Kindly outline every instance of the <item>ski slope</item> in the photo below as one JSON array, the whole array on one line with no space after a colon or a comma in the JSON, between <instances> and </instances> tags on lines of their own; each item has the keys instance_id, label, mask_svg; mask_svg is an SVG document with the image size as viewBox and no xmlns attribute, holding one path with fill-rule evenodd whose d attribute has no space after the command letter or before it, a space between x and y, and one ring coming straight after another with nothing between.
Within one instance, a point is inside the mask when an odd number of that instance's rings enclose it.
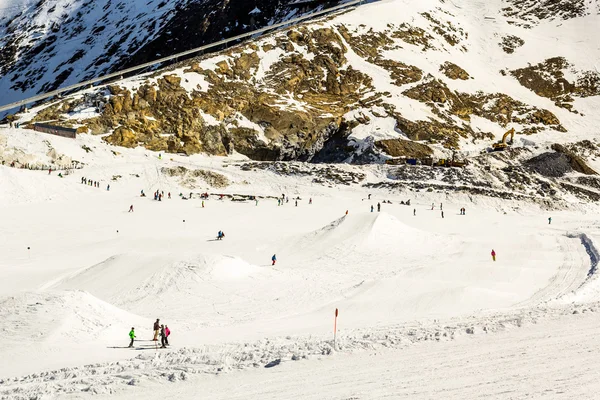
<instances>
[{"instance_id":1,"label":"ski slope","mask_svg":"<svg viewBox=\"0 0 600 400\"><path fill-rule=\"evenodd\" d=\"M0 315L5 322L1 358L14 361L0 364L0 398L19 399L44 394L50 398L84 398L97 393L132 398L157 390L192 399L199 385L218 398L289 398L281 385L286 380L301 398L375 398L405 393L421 399L454 387L451 398L479 392L462 368L469 359L481 364L482 372L494 374L494 360L517 358L523 374L557 341L572 352L575 340L593 334L593 317L573 317L572 310L595 310L599 289L590 250L596 253L600 229L594 205L575 205L569 210L549 212L525 203L447 193L368 190L358 185L330 187L314 183L310 176L285 176L266 171L245 171L236 166L239 158L164 156L142 149L116 149L87 134L73 140L20 130L18 135L9 135L11 145L43 160L49 144L57 153L85 162L85 168L59 178L56 172L22 170L1 166ZM187 181L163 173L161 168L178 166L208 170L226 176L231 185L219 190L198 179L191 190ZM501 376L511 371L505 366L481 392L501 398L521 397L524 385L504 393ZM173 331L169 350L157 349L152 340L152 322L158 317ZM431 387L419 377L419 371L431 371L437 363L449 363L446 380L432 373ZM529 361L520 357L519 348L530 349L538 336L548 335ZM334 309L340 309L339 340L335 350L331 340ZM259 202L220 200L218 194L258 195ZM344 385L326 386L325 376L338 367L337 377ZM133 325L138 333L135 349L127 349L127 334ZM282 359L272 372L246 371ZM363 167L370 180L381 179L376 166ZM158 203L150 197L156 189L172 196ZM99 189L80 183L83 176L100 181ZM548 370L557 381L567 373L559 368ZM278 207L276 198L285 192L290 200ZM567 334L565 324L578 334L562 343ZM203 207L198 193L211 192ZM223 241L214 240L219 229L226 233ZM178 196L193 191L193 199L183 200ZM400 389L408 370L413 378ZM499 256L495 263L489 255L493 248ZM557 358L564 349L557 346L552 354ZM279 259L274 267L269 260L274 253ZM360 379L352 371L368 370ZM412 206L398 204L410 197ZM530 378L541 385L542 375ZM244 382L240 389L229 380ZM325 395L316 389L325 384ZM548 383L556 391L563 386Z\"/></svg>"}]
</instances>

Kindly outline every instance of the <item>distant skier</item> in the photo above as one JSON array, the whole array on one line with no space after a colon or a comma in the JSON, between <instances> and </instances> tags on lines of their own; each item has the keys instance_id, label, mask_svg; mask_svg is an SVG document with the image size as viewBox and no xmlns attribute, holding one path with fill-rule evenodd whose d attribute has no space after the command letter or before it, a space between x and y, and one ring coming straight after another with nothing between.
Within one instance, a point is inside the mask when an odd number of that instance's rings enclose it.
<instances>
[{"instance_id":1,"label":"distant skier","mask_svg":"<svg viewBox=\"0 0 600 400\"><path fill-rule=\"evenodd\" d=\"M431 210L434 210L434 203L432 203Z\"/></svg>"},{"instance_id":2,"label":"distant skier","mask_svg":"<svg viewBox=\"0 0 600 400\"><path fill-rule=\"evenodd\" d=\"M492 258L495 263L496 260L496 251L495 253L494 249L492 249L491 254Z\"/></svg>"},{"instance_id":3,"label":"distant skier","mask_svg":"<svg viewBox=\"0 0 600 400\"><path fill-rule=\"evenodd\" d=\"M146 196L143 190L141 190L140 198L141 197L146 197Z\"/></svg>"},{"instance_id":4,"label":"distant skier","mask_svg":"<svg viewBox=\"0 0 600 400\"><path fill-rule=\"evenodd\" d=\"M157 319L153 326L154 334L153 341L157 341L158 339L159 331L160 327L160 323L158 317Z\"/></svg>"},{"instance_id":5,"label":"distant skier","mask_svg":"<svg viewBox=\"0 0 600 400\"><path fill-rule=\"evenodd\" d=\"M165 327L164 325L160 325L160 330L161 344L161 348L166 348L165 341L166 343L166 338Z\"/></svg>"},{"instance_id":6,"label":"distant skier","mask_svg":"<svg viewBox=\"0 0 600 400\"><path fill-rule=\"evenodd\" d=\"M550 226L552 219L550 216L548 219L548 223Z\"/></svg>"},{"instance_id":7,"label":"distant skier","mask_svg":"<svg viewBox=\"0 0 600 400\"><path fill-rule=\"evenodd\" d=\"M278 199L278 206L282 205L281 204L281 199Z\"/></svg>"},{"instance_id":8,"label":"distant skier","mask_svg":"<svg viewBox=\"0 0 600 400\"><path fill-rule=\"evenodd\" d=\"M206 207L205 206L204 200L202 200L202 208Z\"/></svg>"},{"instance_id":9,"label":"distant skier","mask_svg":"<svg viewBox=\"0 0 600 400\"><path fill-rule=\"evenodd\" d=\"M371 198L371 194L368 194L368 200L372 199Z\"/></svg>"},{"instance_id":10,"label":"distant skier","mask_svg":"<svg viewBox=\"0 0 600 400\"><path fill-rule=\"evenodd\" d=\"M273 267L276 263L277 259L275 254L273 255L271 261L272 259L272 265Z\"/></svg>"},{"instance_id":11,"label":"distant skier","mask_svg":"<svg viewBox=\"0 0 600 400\"><path fill-rule=\"evenodd\" d=\"M413 216L416 216L416 209L413 209Z\"/></svg>"},{"instance_id":12,"label":"distant skier","mask_svg":"<svg viewBox=\"0 0 600 400\"><path fill-rule=\"evenodd\" d=\"M130 333L129 331L130 343L128 347L131 348L133 347L135 337L134 327L132 327Z\"/></svg>"},{"instance_id":13,"label":"distant skier","mask_svg":"<svg viewBox=\"0 0 600 400\"><path fill-rule=\"evenodd\" d=\"M50 169L49 167L48 174L49 175L50 175L52 171L51 167Z\"/></svg>"},{"instance_id":14,"label":"distant skier","mask_svg":"<svg viewBox=\"0 0 600 400\"><path fill-rule=\"evenodd\" d=\"M110 183L109 185L108 183L107 188L107 189L105 190L110 191Z\"/></svg>"},{"instance_id":15,"label":"distant skier","mask_svg":"<svg viewBox=\"0 0 600 400\"><path fill-rule=\"evenodd\" d=\"M443 209L442 204L441 202L440 204L440 210L442 210Z\"/></svg>"},{"instance_id":16,"label":"distant skier","mask_svg":"<svg viewBox=\"0 0 600 400\"><path fill-rule=\"evenodd\" d=\"M299 206L298 205L298 201L296 199L295 201L295 207Z\"/></svg>"},{"instance_id":17,"label":"distant skier","mask_svg":"<svg viewBox=\"0 0 600 400\"><path fill-rule=\"evenodd\" d=\"M134 211L133 206L134 205L130 205L129 211L127 212L133 212Z\"/></svg>"},{"instance_id":18,"label":"distant skier","mask_svg":"<svg viewBox=\"0 0 600 400\"><path fill-rule=\"evenodd\" d=\"M171 199L171 194L172 193L168 192L168 199Z\"/></svg>"},{"instance_id":19,"label":"distant skier","mask_svg":"<svg viewBox=\"0 0 600 400\"><path fill-rule=\"evenodd\" d=\"M309 204L312 204L312 198L309 199Z\"/></svg>"},{"instance_id":20,"label":"distant skier","mask_svg":"<svg viewBox=\"0 0 600 400\"><path fill-rule=\"evenodd\" d=\"M377 205L377 212L380 212L381 208L381 204L379 202Z\"/></svg>"},{"instance_id":21,"label":"distant skier","mask_svg":"<svg viewBox=\"0 0 600 400\"><path fill-rule=\"evenodd\" d=\"M371 212L374 212L374 207L375 206L371 205Z\"/></svg>"},{"instance_id":22,"label":"distant skier","mask_svg":"<svg viewBox=\"0 0 600 400\"><path fill-rule=\"evenodd\" d=\"M441 211L441 218L444 218L444 213L445 212Z\"/></svg>"}]
</instances>

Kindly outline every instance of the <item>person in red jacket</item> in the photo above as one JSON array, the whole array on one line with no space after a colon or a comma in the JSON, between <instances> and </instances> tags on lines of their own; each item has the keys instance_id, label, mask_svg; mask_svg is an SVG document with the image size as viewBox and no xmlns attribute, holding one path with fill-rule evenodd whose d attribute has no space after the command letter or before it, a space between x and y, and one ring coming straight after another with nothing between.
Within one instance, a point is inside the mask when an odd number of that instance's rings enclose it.
<instances>
[{"instance_id":1,"label":"person in red jacket","mask_svg":"<svg viewBox=\"0 0 600 400\"><path fill-rule=\"evenodd\" d=\"M495 253L494 249L492 249L491 254L493 261L496 261L496 251Z\"/></svg>"}]
</instances>

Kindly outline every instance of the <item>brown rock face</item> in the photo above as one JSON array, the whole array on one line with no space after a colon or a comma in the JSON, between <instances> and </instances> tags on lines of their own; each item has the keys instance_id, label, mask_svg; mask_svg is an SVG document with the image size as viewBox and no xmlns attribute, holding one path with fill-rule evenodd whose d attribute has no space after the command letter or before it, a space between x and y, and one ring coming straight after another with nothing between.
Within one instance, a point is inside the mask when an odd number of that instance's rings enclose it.
<instances>
[{"instance_id":1,"label":"brown rock face","mask_svg":"<svg viewBox=\"0 0 600 400\"><path fill-rule=\"evenodd\" d=\"M137 147L138 141L136 134L130 129L123 127L117 127L112 134L104 138L105 141L111 144L125 147L132 148Z\"/></svg>"},{"instance_id":2,"label":"brown rock face","mask_svg":"<svg viewBox=\"0 0 600 400\"><path fill-rule=\"evenodd\" d=\"M375 142L375 146L383 151L387 154L393 157L422 158L430 156L434 153L429 146L419 143L401 139L392 139Z\"/></svg>"},{"instance_id":3,"label":"brown rock face","mask_svg":"<svg viewBox=\"0 0 600 400\"><path fill-rule=\"evenodd\" d=\"M469 74L463 69L457 65L450 62L446 62L440 66L440 70L449 78L455 80L457 79L466 80L470 78Z\"/></svg>"}]
</instances>

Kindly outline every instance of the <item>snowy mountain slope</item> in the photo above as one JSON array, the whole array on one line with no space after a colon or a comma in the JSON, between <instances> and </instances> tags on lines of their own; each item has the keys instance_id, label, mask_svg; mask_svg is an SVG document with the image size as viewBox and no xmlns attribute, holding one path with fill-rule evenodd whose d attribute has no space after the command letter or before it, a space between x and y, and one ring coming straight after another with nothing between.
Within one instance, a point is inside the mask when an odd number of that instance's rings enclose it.
<instances>
[{"instance_id":1,"label":"snowy mountain slope","mask_svg":"<svg viewBox=\"0 0 600 400\"><path fill-rule=\"evenodd\" d=\"M6 323L0 356L16 361L0 365L0 398L23 399L39 396L85 398L94 394L137 395L155 386L183 381L199 382L207 376L234 371L242 378L280 358L282 365L303 359L351 357L372 349L385 355L391 349L414 351L413 344L434 352L440 343L458 344L464 336L507 334L516 339L521 331L557 318L579 323L574 314L595 309L600 286L591 254L598 254L597 202L580 203L580 198L565 193L553 211L513 194L511 199L452 191L453 184L442 180L443 175L464 173L469 170L419 168L435 176L422 183L433 187L434 181L448 186L429 191L373 185L398 182L388 177L399 167L383 165L315 165L299 163L253 163L240 156L173 155L161 156L143 148L116 148L94 135L80 135L75 139L46 135L26 129L1 129L0 136L12 149L42 163L69 157L80 162L84 168L49 172L0 165L0 217L3 222L0 231L0 313ZM156 349L150 326L157 317L172 329L171 349ZM331 344L332 315L335 308L341 309L337 350ZM133 325L138 336L134 348L129 350L127 334ZM173 198L154 201L151 194L159 189ZM83 177L99 181L99 187L81 184ZM289 195L289 202L276 205L281 192ZM223 241L214 240L218 229L227 233ZM495 264L488 255L493 247L499 256ZM274 252L279 260L274 267L269 260ZM210 192L208 199L201 200L198 192ZM467 357L476 354L478 347L470 347ZM382 212L369 211L380 202ZM466 206L466 216L457 213ZM410 198L411 206L400 204Z\"/></svg>"},{"instance_id":2,"label":"snowy mountain slope","mask_svg":"<svg viewBox=\"0 0 600 400\"><path fill-rule=\"evenodd\" d=\"M531 147L597 138L600 75L596 64L600 54L596 41L600 17L591 7L560 19L536 19L536 23L521 27L522 17L506 14L506 1L472 2L462 5L434 0L418 2L390 0L364 5L340 15L290 29L207 58L188 61L167 70L123 80L109 86L83 92L61 102L38 108L20 120L49 121L82 127L96 134L112 133L105 139L112 144L131 147L141 144L152 150L170 152L226 154L236 151L257 160L382 161L381 148L390 156L450 155L451 147L479 153L510 128L516 128L518 142L525 139ZM81 110L96 111L92 118Z\"/></svg>"},{"instance_id":3,"label":"snowy mountain slope","mask_svg":"<svg viewBox=\"0 0 600 400\"><path fill-rule=\"evenodd\" d=\"M104 0L99 1L79 0L24 0L0 3L0 89L3 93L3 104L72 84L113 71L193 48L297 16L301 10L273 0L260 0L252 3L239 1L225 2L210 0L174 0L126 1ZM302 12L309 12L324 5L336 5L336 1L308 5ZM253 9L260 10L249 14Z\"/></svg>"}]
</instances>

